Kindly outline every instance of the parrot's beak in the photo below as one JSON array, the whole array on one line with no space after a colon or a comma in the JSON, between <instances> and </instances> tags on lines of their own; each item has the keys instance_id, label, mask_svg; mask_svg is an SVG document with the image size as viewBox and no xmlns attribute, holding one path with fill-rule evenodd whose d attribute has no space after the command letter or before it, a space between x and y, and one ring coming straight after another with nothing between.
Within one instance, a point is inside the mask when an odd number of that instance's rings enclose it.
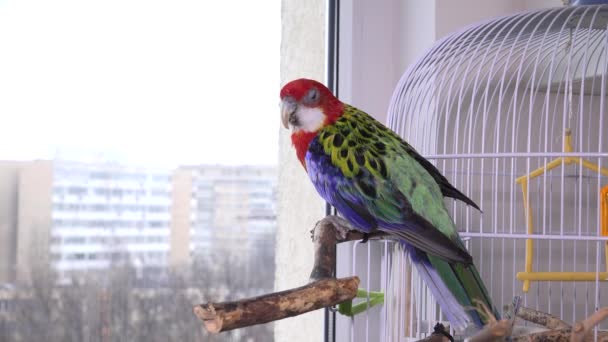
<instances>
[{"instance_id":1,"label":"parrot's beak","mask_svg":"<svg viewBox=\"0 0 608 342\"><path fill-rule=\"evenodd\" d=\"M289 129L290 116L295 113L296 109L297 109L297 105L294 99L289 97L285 97L281 102L281 117L283 126L287 129Z\"/></svg>"}]
</instances>

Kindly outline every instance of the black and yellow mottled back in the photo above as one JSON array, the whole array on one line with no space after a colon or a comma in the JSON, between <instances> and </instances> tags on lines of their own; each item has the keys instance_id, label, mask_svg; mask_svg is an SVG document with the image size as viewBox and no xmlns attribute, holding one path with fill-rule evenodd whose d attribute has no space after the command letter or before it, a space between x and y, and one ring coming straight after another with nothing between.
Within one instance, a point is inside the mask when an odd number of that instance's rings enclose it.
<instances>
[{"instance_id":1,"label":"black and yellow mottled back","mask_svg":"<svg viewBox=\"0 0 608 342\"><path fill-rule=\"evenodd\" d=\"M408 144L396 134L367 114L349 105L345 105L343 114L334 124L326 126L319 131L316 139L311 142L306 158L307 169L310 177L320 194L343 214L365 230L381 229L390 231L402 237L418 248L449 260L467 263L471 262L471 258L457 236L456 228L443 203L443 197L446 193L445 189L457 194L468 203L474 203L451 186L433 165L423 158Z\"/></svg>"},{"instance_id":2,"label":"black and yellow mottled back","mask_svg":"<svg viewBox=\"0 0 608 342\"><path fill-rule=\"evenodd\" d=\"M387 177L387 166L384 161L387 153L407 154L415 160L426 170L439 186L441 191L444 196L458 199L479 210L477 204L451 185L447 179L438 171L436 167L423 157L410 145L395 133L369 115L349 105L345 105L344 114L335 123L322 129L319 133L319 140L327 153L331 153L332 162L339 167L345 176L352 177L358 173L361 167L367 167L375 176Z\"/></svg>"},{"instance_id":3,"label":"black and yellow mottled back","mask_svg":"<svg viewBox=\"0 0 608 342\"><path fill-rule=\"evenodd\" d=\"M396 153L404 153L408 147L404 141L400 147L394 133L368 115L350 106L345 106L345 113L332 125L326 127L319 132L319 141L323 145L325 152L331 154L332 162L341 169L342 173L347 177L352 177L358 174L362 168L366 167L375 176L387 178L387 166L384 160L387 150Z\"/></svg>"}]
</instances>

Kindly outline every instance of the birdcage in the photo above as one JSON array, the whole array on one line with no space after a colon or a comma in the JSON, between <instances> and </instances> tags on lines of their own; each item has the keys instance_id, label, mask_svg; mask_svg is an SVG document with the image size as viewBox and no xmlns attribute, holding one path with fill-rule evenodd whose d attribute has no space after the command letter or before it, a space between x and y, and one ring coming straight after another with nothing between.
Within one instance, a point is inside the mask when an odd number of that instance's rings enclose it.
<instances>
[{"instance_id":1,"label":"birdcage","mask_svg":"<svg viewBox=\"0 0 608 342\"><path fill-rule=\"evenodd\" d=\"M581 5L534 11L499 18L471 26L438 42L405 73L394 92L389 111L388 124L442 171L451 182L480 205L484 213L452 200L445 200L475 261L496 305L501 308L516 296L522 296L522 304L557 316L568 322L578 321L608 302L608 107L608 5ZM443 319L439 309L402 252L387 241L370 246L357 244L353 247L355 256L375 249L384 256L380 270L381 288L386 294L386 302L379 315L382 341L401 341L408 337L419 338L430 332L434 323ZM360 326L370 325L363 317Z\"/></svg>"}]
</instances>

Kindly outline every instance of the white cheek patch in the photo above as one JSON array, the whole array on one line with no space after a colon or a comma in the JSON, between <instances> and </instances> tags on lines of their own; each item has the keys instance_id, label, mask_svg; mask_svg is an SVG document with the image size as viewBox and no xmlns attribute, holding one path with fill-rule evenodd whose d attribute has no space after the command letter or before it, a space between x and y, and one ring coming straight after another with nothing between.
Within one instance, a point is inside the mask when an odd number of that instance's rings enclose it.
<instances>
[{"instance_id":1,"label":"white cheek patch","mask_svg":"<svg viewBox=\"0 0 608 342\"><path fill-rule=\"evenodd\" d=\"M296 113L299 123L299 127L296 128L307 132L315 132L323 126L326 117L320 108L311 108L300 106Z\"/></svg>"}]
</instances>

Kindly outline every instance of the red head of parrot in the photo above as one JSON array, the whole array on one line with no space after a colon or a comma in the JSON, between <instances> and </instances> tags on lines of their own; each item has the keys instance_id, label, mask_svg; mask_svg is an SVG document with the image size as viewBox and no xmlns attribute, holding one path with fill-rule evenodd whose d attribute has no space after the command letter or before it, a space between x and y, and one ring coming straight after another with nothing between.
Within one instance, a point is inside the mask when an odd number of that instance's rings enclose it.
<instances>
[{"instance_id":1,"label":"red head of parrot","mask_svg":"<svg viewBox=\"0 0 608 342\"><path fill-rule=\"evenodd\" d=\"M281 115L282 123L285 128L292 127L292 133L291 138L298 158L305 168L304 158L310 143L320 129L335 122L343 113L344 105L331 92L328 88L319 82L308 79L298 79L288 83L282 88L280 93L281 103Z\"/></svg>"}]
</instances>

